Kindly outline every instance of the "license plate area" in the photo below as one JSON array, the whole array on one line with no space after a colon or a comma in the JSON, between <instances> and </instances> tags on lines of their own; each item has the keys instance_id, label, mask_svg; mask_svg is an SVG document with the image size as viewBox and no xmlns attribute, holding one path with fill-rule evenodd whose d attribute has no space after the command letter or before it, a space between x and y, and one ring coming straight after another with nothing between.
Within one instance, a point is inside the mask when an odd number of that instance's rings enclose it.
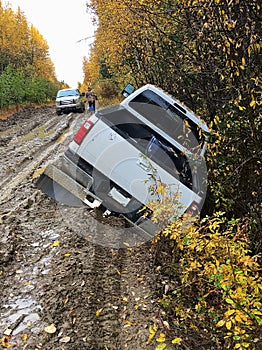
<instances>
[{"instance_id":1,"label":"license plate area","mask_svg":"<svg viewBox=\"0 0 262 350\"><path fill-rule=\"evenodd\" d=\"M114 187L113 187L107 195L116 201L120 204L125 207L127 206L131 199L125 196L121 193Z\"/></svg>"}]
</instances>

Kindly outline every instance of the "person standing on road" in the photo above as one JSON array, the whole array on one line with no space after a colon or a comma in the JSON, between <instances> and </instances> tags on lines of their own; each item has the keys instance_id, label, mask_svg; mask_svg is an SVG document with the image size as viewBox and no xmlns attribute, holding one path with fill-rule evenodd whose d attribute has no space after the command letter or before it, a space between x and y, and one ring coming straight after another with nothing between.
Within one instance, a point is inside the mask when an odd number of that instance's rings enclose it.
<instances>
[{"instance_id":1,"label":"person standing on road","mask_svg":"<svg viewBox=\"0 0 262 350\"><path fill-rule=\"evenodd\" d=\"M96 97L93 92L91 88L88 88L88 92L87 90L86 95L89 107L89 111L95 112L95 105Z\"/></svg>"}]
</instances>

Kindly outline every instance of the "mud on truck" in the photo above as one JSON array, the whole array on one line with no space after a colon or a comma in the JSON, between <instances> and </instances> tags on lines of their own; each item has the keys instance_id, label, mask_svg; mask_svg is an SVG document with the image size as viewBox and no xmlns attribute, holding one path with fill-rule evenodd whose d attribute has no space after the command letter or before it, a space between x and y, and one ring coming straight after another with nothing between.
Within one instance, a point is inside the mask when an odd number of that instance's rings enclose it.
<instances>
[{"instance_id":1,"label":"mud on truck","mask_svg":"<svg viewBox=\"0 0 262 350\"><path fill-rule=\"evenodd\" d=\"M87 119L76 133L73 140L64 154L60 166L49 165L37 181L37 186L46 193L57 201L66 205L75 207L100 208L105 215L113 214L123 217L127 223L144 233L152 236L158 231L158 225L152 221L152 214L144 215L144 210L149 202L157 200L157 196L151 190L153 181L157 178L169 187L170 194L179 195L179 204L177 209L179 217L186 212L190 214L198 214L205 196L206 182L204 159L208 130L207 125L188 108L158 87L148 84L136 90L129 83L122 92L125 98L120 104L99 110Z\"/></svg>"}]
</instances>

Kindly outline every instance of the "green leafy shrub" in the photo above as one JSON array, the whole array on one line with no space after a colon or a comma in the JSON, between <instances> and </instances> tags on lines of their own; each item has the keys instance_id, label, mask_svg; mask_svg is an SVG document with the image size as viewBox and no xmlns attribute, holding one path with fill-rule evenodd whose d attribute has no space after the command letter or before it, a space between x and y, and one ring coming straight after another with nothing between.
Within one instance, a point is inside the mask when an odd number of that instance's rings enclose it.
<instances>
[{"instance_id":1,"label":"green leafy shrub","mask_svg":"<svg viewBox=\"0 0 262 350\"><path fill-rule=\"evenodd\" d=\"M0 76L0 107L1 109L9 107L26 103L33 103L40 104L52 99L55 95L58 88L55 84L49 81L39 77L33 75L27 74L20 70L14 69L10 64Z\"/></svg>"}]
</instances>

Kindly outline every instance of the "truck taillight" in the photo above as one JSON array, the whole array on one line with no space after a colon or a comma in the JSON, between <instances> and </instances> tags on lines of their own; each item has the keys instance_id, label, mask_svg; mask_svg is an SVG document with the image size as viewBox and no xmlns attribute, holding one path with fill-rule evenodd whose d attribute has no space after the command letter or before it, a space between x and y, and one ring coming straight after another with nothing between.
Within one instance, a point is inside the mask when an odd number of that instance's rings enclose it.
<instances>
[{"instance_id":1,"label":"truck taillight","mask_svg":"<svg viewBox=\"0 0 262 350\"><path fill-rule=\"evenodd\" d=\"M192 201L192 202L188 208L186 212L188 215L193 216L199 214L199 207L197 202L196 201Z\"/></svg>"},{"instance_id":2,"label":"truck taillight","mask_svg":"<svg viewBox=\"0 0 262 350\"><path fill-rule=\"evenodd\" d=\"M90 130L94 124L91 120L88 120L84 122L78 131L75 135L74 137L74 141L78 144L80 144L85 136Z\"/></svg>"}]
</instances>

